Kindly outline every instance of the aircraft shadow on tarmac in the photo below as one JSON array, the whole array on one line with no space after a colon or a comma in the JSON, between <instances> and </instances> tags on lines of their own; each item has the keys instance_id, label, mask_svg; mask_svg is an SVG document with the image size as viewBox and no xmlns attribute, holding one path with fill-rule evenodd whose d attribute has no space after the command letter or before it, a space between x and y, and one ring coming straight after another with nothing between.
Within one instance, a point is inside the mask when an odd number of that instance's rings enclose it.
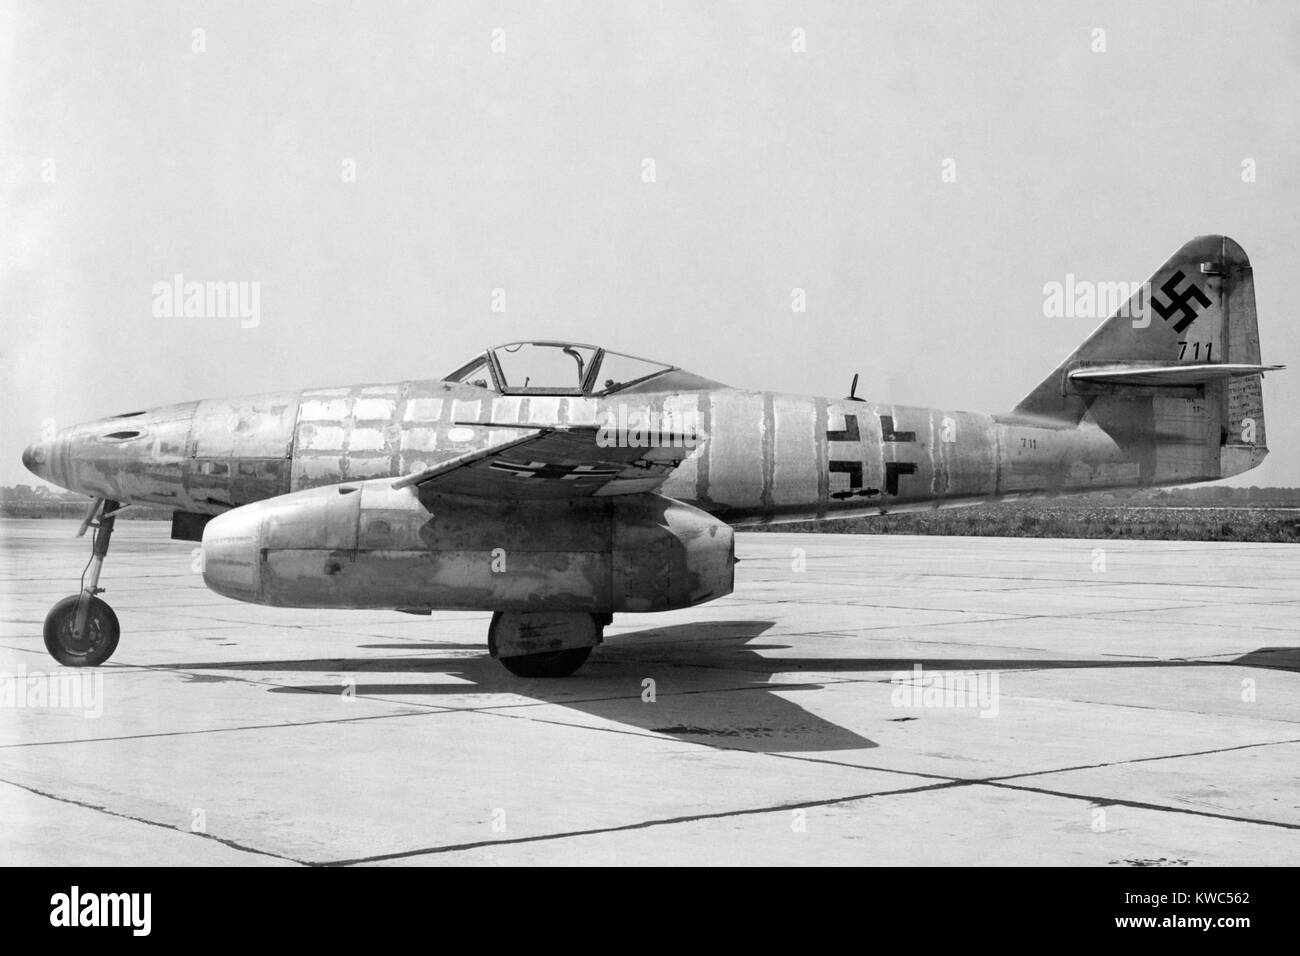
<instances>
[{"instance_id":1,"label":"aircraft shadow on tarmac","mask_svg":"<svg viewBox=\"0 0 1300 956\"><path fill-rule=\"evenodd\" d=\"M166 665L183 671L284 672L345 674L354 677L356 695L418 699L513 693L603 719L710 746L755 752L800 753L874 748L878 744L848 729L816 716L783 694L824 688L824 683L789 681L791 673L855 675L886 684L895 673L910 673L916 664L931 672L1212 666L1235 665L1300 671L1300 648L1262 648L1230 661L1114 659L867 658L781 656L791 645L751 643L774 625L772 621L711 621L612 634L577 676L563 680L526 680L510 675L477 644L403 642L359 645L359 650L399 650L417 652L407 656L185 663ZM360 675L435 674L458 679L454 682L370 681ZM271 688L275 694L339 694L341 683ZM655 681L655 702L643 700L646 677ZM479 651L478 655L435 656L444 651ZM197 681L221 680L215 675L191 675ZM892 721L916 719L910 709Z\"/></svg>"}]
</instances>

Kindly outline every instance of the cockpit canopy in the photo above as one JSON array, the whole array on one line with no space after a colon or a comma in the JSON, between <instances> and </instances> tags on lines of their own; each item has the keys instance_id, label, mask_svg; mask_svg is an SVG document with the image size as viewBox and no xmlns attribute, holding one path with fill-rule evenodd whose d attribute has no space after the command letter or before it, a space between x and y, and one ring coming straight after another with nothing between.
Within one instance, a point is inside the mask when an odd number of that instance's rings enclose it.
<instances>
[{"instance_id":1,"label":"cockpit canopy","mask_svg":"<svg viewBox=\"0 0 1300 956\"><path fill-rule=\"evenodd\" d=\"M447 376L445 381L477 386L505 394L601 396L643 384L658 389L661 379L664 389L718 387L716 383L685 373L673 366L606 350L596 346L564 342L539 341L511 343L492 348Z\"/></svg>"}]
</instances>

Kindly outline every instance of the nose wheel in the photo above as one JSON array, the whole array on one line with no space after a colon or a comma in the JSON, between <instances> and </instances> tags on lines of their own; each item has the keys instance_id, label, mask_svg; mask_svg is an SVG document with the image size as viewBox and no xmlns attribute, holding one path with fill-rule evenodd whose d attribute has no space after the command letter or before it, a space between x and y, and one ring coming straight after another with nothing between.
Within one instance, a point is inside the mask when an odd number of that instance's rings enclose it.
<instances>
[{"instance_id":1,"label":"nose wheel","mask_svg":"<svg viewBox=\"0 0 1300 956\"><path fill-rule=\"evenodd\" d=\"M84 594L66 597L53 606L45 619L44 632L44 643L51 656L64 666L95 666L107 660L117 647L120 634L119 622L112 608L100 598L93 596L88 598L84 625L78 628L77 621Z\"/></svg>"},{"instance_id":2,"label":"nose wheel","mask_svg":"<svg viewBox=\"0 0 1300 956\"><path fill-rule=\"evenodd\" d=\"M120 627L113 609L97 595L103 591L98 585L104 559L107 553L117 513L121 510L116 502L99 499L93 505L82 527L82 533L89 527L96 529L92 541L92 556L85 575L81 592L61 600L52 607L44 622L44 642L48 652L59 663L68 666L96 666L108 660L115 650L119 641Z\"/></svg>"}]
</instances>

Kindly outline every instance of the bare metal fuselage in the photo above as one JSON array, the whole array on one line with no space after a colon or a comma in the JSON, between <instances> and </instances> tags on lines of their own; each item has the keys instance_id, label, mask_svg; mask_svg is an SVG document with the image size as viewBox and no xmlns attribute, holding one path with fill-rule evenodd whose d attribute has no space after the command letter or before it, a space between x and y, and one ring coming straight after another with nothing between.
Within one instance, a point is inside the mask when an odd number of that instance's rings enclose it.
<instances>
[{"instance_id":1,"label":"bare metal fuselage","mask_svg":"<svg viewBox=\"0 0 1300 956\"><path fill-rule=\"evenodd\" d=\"M1161 398L1163 419L1178 424L1163 462L1156 459L1149 441L1125 447L1121 438L1086 419L1076 426L973 413L724 388L593 397L558 395L503 395L480 387L436 381L410 381L194 402L78 425L40 447L39 473L63 487L125 503L158 505L200 515L217 514L248 503L316 486L405 475L514 438L527 426L628 421L652 424L631 440L676 441L653 423L696 422L700 433L681 446L681 463L659 491L734 524L839 517L968 503L1013 495L1062 493L1212 479L1230 472L1218 455L1216 417L1194 398Z\"/></svg>"}]
</instances>

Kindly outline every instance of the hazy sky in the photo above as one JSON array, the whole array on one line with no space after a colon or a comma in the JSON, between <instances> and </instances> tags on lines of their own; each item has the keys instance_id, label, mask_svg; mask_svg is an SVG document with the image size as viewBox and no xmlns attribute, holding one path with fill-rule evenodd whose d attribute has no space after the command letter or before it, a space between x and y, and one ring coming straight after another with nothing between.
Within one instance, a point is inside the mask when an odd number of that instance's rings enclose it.
<instances>
[{"instance_id":1,"label":"hazy sky","mask_svg":"<svg viewBox=\"0 0 1300 956\"><path fill-rule=\"evenodd\" d=\"M1242 242L1254 264L1264 362L1293 364L1264 383L1271 458L1236 483L1300 485L1300 328L1291 294L1300 268L1300 3L1038 3L468 2L460 3L4 3L0 8L0 404L0 484L34 483L18 458L48 418L58 425L193 398L320 385L442 376L488 345L524 338L569 338L672 362L731 385L842 397L855 371L868 399L987 411L1007 411L1095 327L1094 318L1045 318L1043 284L1074 275L1097 281L1142 280L1193 235L1223 232ZM187 280L260 282L260 321L155 317L153 285L181 273ZM791 312L794 288L805 289L807 312ZM1256 182L1242 182L1245 159L1254 160ZM505 313L493 311L493 289L504 290Z\"/></svg>"}]
</instances>

